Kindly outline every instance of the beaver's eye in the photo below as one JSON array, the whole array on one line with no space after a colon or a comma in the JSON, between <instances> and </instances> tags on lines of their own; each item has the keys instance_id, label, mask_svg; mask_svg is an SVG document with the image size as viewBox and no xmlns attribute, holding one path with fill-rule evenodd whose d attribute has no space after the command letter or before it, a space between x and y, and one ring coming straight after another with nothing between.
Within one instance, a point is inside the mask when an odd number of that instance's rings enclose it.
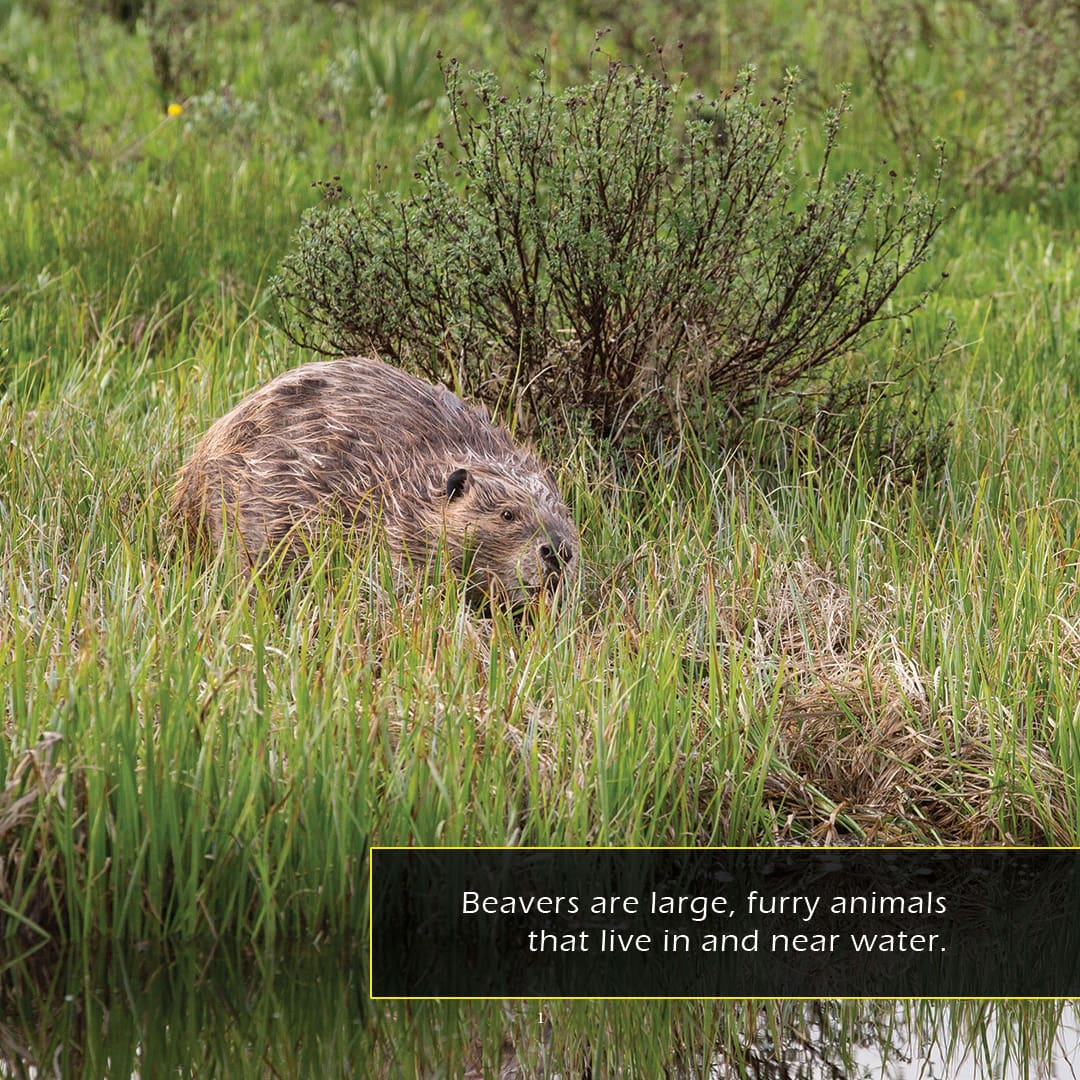
<instances>
[{"instance_id":1,"label":"beaver's eye","mask_svg":"<svg viewBox=\"0 0 1080 1080\"><path fill-rule=\"evenodd\" d=\"M515 518L514 510L506 509L501 514L503 520L508 522L512 522Z\"/></svg>"}]
</instances>

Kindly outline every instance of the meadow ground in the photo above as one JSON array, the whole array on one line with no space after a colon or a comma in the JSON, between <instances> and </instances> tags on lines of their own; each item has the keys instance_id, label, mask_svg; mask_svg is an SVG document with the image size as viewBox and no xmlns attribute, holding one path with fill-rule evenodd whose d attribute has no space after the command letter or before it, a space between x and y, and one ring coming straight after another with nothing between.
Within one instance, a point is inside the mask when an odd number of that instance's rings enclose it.
<instances>
[{"instance_id":1,"label":"meadow ground","mask_svg":"<svg viewBox=\"0 0 1080 1080\"><path fill-rule=\"evenodd\" d=\"M1080 598L1077 587L1080 474L1078 203L1074 148L1060 132L1022 169L1001 118L970 88L992 84L1003 54L982 4L939 33L972 34L966 92L942 58L945 37L903 38L915 109L879 77L883 33L851 11L785 2L684 12L690 78L712 95L754 60L766 85L795 63L805 72L807 147L816 139L815 101L843 77L854 87L840 165L911 160L920 126L956 145L949 197L956 207L905 295L941 279L926 306L849 356L853 366L902 348L921 369L942 352L926 425L948 430L942 465L917 478L884 476L858 445L842 453L764 426L749 449L686 437L620 459L588 435L551 436L544 448L581 528L588 569L571 604L528 627L479 618L438 581L395 595L377 553L331 551L303 587L246 602L224 563L198 568L177 557L165 516L169 481L196 437L244 393L303 358L279 330L267 287L322 179L340 175L351 190L407 184L415 154L446 118L436 48L525 86L539 49L563 84L583 77L594 28L583 5L465 4L401 13L390 6L221 4L206 18L175 4L130 30L92 5L0 2L0 688L0 930L10 954L49 937L92 954L96 942L314 941L365 927L367 845L1080 844ZM454 1074L474 1051L493 1069L508 1036L527 1057L549 1016L552 1060L642 1076L729 1060L737 1070L797 1029L847 1045L868 1025L892 1024L892 1006L849 1003L813 1015L794 1003L563 1003L377 1010L342 1052ZM945 1042L1001 1034L1014 1060L1046 1058L1062 1007L1037 1005L908 1006L908 1018ZM615 28L605 47L632 62L649 49L647 15ZM1039 132L1055 132L1053 86ZM57 1035L37 1028L43 1057Z\"/></svg>"}]
</instances>

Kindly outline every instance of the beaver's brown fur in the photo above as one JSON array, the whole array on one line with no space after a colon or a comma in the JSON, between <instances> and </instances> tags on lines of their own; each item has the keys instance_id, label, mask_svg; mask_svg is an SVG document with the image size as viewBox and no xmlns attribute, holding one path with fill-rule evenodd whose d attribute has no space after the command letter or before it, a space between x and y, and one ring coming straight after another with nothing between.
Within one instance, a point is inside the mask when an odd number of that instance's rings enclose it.
<instances>
[{"instance_id":1,"label":"beaver's brown fur","mask_svg":"<svg viewBox=\"0 0 1080 1080\"><path fill-rule=\"evenodd\" d=\"M579 559L579 537L551 474L531 452L515 446L505 428L493 425L484 410L467 404L442 386L433 386L375 359L350 358L303 365L272 380L211 426L177 477L172 504L190 539L202 538L218 548L227 529L237 531L247 559L255 567L278 555L287 563L312 548L320 524L336 520L348 530L367 530L377 523L394 555L409 565L424 564L440 546L457 572L468 577L476 594L520 604L575 573Z\"/></svg>"}]
</instances>

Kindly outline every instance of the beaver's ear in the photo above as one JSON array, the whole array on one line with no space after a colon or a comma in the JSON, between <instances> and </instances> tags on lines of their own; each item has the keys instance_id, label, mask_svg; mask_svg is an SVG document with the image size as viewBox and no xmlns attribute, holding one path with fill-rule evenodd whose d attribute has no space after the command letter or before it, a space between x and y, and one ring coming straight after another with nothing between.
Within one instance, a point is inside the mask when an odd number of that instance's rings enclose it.
<instances>
[{"instance_id":1,"label":"beaver's ear","mask_svg":"<svg viewBox=\"0 0 1080 1080\"><path fill-rule=\"evenodd\" d=\"M450 474L446 481L445 489L447 497L451 501L466 493L469 489L470 485L470 477L467 469L459 468Z\"/></svg>"}]
</instances>

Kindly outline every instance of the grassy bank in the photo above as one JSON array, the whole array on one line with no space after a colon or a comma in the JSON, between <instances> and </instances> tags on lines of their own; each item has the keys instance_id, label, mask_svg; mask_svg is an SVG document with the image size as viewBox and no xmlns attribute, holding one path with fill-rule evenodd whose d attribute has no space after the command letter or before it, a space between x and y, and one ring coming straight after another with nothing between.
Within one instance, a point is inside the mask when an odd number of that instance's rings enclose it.
<instances>
[{"instance_id":1,"label":"grassy bank","mask_svg":"<svg viewBox=\"0 0 1080 1080\"><path fill-rule=\"evenodd\" d=\"M1075 184L1027 174L1002 191L953 177L954 212L910 295L948 271L928 306L864 348L932 358L955 320L929 421L951 425L943 469L913 482L885 479L860 450L830 454L797 433L762 432L755 453L686 440L619 461L593 439L568 437L545 447L581 528L588 569L570 605L527 628L470 614L453 584L431 581L402 597L384 587L378 552L332 552L303 588L245 599L225 565L192 566L176 556L165 517L168 483L196 437L245 392L303 358L278 333L266 287L321 179L340 174L353 189L407 182L415 151L446 116L434 49L524 82L541 47L557 80L578 78L593 34L579 10L556 11L540 34L519 5L441 7L426 15L364 14L348 5L297 5L271 17L233 3L173 42L178 83L167 87L154 67L148 32L61 2L0 5L0 192L0 688L0 934L11 951L26 944L254 939L266 945L364 930L367 844L1080 843L1080 602L1076 583L1080 500L1076 350L1080 316ZM763 80L798 61L811 88L827 87L822 70L853 79L855 118L843 143L843 165L902 157L861 64L860 26L807 5L773 3L756 16L738 3L687 27L687 67L714 93L747 61L760 61ZM554 1029L569 1062L604 1030L603 1064L653 1076L665 1049L737 1046L750 1014L726 1007L564 1004ZM439 1032L481 1029L489 1063L501 1051L501 1033L540 1029L532 1007L513 1017L460 1005L453 1017L386 1023L375 1042L437 1051ZM986 137L978 111L942 78L932 119L966 146ZM639 25L616 27L607 47L631 60L651 46ZM766 1022L782 1029L793 1017L774 1004Z\"/></svg>"}]
</instances>

